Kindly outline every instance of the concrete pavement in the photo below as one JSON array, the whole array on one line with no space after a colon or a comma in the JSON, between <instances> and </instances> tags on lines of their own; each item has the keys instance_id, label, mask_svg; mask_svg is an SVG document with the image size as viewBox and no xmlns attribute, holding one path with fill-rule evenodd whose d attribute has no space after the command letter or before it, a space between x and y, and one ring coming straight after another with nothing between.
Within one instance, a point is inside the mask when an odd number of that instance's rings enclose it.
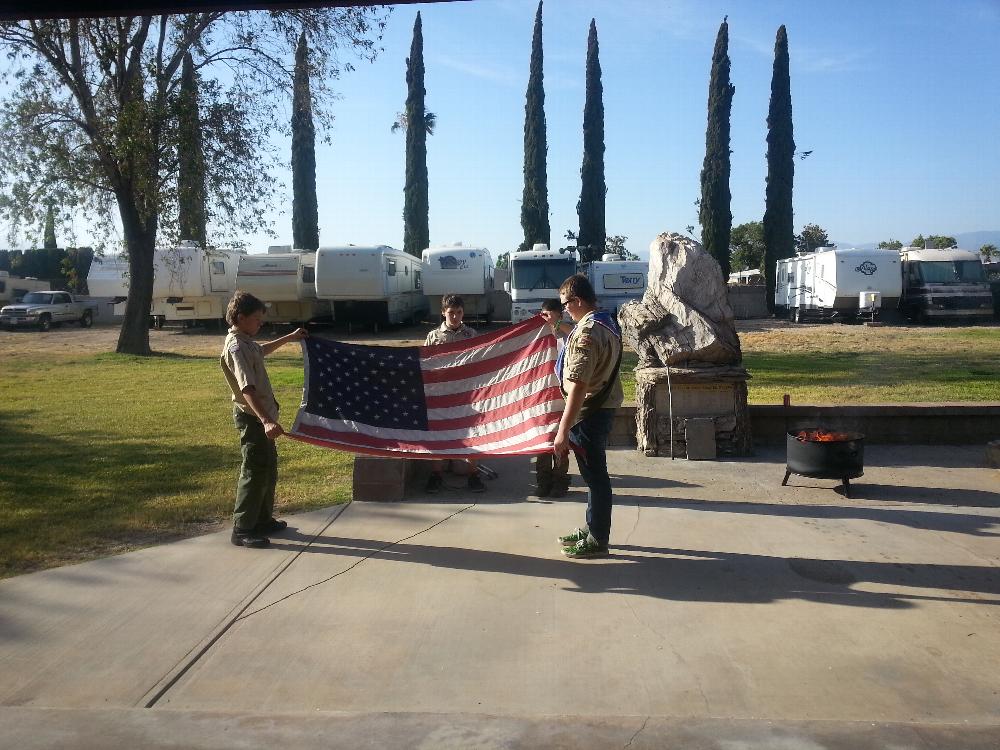
<instances>
[{"instance_id":1,"label":"concrete pavement","mask_svg":"<svg viewBox=\"0 0 1000 750\"><path fill-rule=\"evenodd\" d=\"M485 495L470 496L459 486L433 498L416 493L400 504L359 503L292 517L289 532L264 551L238 549L216 534L0 582L0 736L9 747L381 747L1000 748L1000 544L1000 472L985 467L982 450L962 447L868 446L865 477L853 482L851 500L833 492L837 482L793 477L783 488L784 450L760 451L756 459L706 462L671 461L621 449L610 454L617 500L610 558L583 562L562 558L554 537L582 523L585 495L578 478L569 497L546 501L528 496L532 476L526 459L489 461L502 474Z\"/></svg>"}]
</instances>

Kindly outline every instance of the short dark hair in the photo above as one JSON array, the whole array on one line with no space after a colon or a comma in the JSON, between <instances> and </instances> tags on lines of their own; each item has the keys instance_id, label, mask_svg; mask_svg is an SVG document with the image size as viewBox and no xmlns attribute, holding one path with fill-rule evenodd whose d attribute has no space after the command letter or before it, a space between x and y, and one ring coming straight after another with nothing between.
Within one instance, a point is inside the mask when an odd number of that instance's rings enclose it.
<instances>
[{"instance_id":1,"label":"short dark hair","mask_svg":"<svg viewBox=\"0 0 1000 750\"><path fill-rule=\"evenodd\" d=\"M564 294L568 297L574 297L582 300L589 305L596 306L597 301L595 291L586 276L582 274L576 274L566 279L559 288L560 295Z\"/></svg>"},{"instance_id":2,"label":"short dark hair","mask_svg":"<svg viewBox=\"0 0 1000 750\"><path fill-rule=\"evenodd\" d=\"M449 308L460 308L464 310L464 302L462 297L458 295L451 294L442 296L441 307L442 311L443 311Z\"/></svg>"},{"instance_id":3,"label":"short dark hair","mask_svg":"<svg viewBox=\"0 0 1000 750\"><path fill-rule=\"evenodd\" d=\"M541 309L545 311L552 312L560 312L562 308L561 302L557 299L544 299L541 304Z\"/></svg>"},{"instance_id":4,"label":"short dark hair","mask_svg":"<svg viewBox=\"0 0 1000 750\"><path fill-rule=\"evenodd\" d=\"M234 295L228 303L225 318L228 323L233 326L237 325L238 315L248 316L260 311L266 311L266 304L258 298L251 294L241 290L237 290Z\"/></svg>"}]
</instances>

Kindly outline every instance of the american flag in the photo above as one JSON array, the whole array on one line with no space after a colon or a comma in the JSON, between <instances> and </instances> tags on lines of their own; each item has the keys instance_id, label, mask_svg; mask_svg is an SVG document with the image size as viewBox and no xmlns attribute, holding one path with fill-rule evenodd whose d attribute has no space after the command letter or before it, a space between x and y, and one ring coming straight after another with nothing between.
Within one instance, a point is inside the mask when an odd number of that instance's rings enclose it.
<instances>
[{"instance_id":1,"label":"american flag","mask_svg":"<svg viewBox=\"0 0 1000 750\"><path fill-rule=\"evenodd\" d=\"M550 451L564 404L554 369L558 343L543 318L538 316L518 324L458 342L434 346L398 347L352 345L310 336L302 341L305 364L305 385L303 401L289 436L310 443L351 452L396 457L435 456L469 458L484 455L533 455Z\"/></svg>"}]
</instances>

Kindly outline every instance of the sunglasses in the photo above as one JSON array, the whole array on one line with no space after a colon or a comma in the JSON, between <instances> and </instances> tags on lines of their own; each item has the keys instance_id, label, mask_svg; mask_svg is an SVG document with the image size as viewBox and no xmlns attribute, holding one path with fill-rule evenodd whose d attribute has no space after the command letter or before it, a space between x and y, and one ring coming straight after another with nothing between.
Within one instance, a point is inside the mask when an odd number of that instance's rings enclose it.
<instances>
[{"instance_id":1,"label":"sunglasses","mask_svg":"<svg viewBox=\"0 0 1000 750\"><path fill-rule=\"evenodd\" d=\"M561 307L564 311L570 303L578 299L579 298L573 297L572 297L561 303Z\"/></svg>"}]
</instances>

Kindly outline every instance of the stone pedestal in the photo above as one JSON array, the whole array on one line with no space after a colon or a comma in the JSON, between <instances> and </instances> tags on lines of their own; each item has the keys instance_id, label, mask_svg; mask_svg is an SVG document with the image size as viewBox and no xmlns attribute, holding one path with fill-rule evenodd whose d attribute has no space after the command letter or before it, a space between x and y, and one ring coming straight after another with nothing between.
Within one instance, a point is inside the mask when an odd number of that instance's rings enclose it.
<instances>
[{"instance_id":1,"label":"stone pedestal","mask_svg":"<svg viewBox=\"0 0 1000 750\"><path fill-rule=\"evenodd\" d=\"M673 367L669 368L669 384L667 367L640 368L635 370L637 407L636 418L638 449L648 456L670 456L697 459L710 459L719 456L747 456L753 453L746 383L750 376L744 368L736 366ZM671 454L671 413L673 420L673 441Z\"/></svg>"}]
</instances>

